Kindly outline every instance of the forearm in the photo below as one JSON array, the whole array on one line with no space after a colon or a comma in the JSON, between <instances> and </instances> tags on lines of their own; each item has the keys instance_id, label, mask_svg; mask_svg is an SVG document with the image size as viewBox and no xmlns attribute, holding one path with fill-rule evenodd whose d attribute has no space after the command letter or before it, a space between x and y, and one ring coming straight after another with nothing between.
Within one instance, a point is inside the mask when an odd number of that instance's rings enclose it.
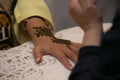
<instances>
[{"instance_id":1,"label":"forearm","mask_svg":"<svg viewBox=\"0 0 120 80\"><path fill-rule=\"evenodd\" d=\"M17 39L20 44L24 43L25 42L32 40L31 39L24 31L22 28L21 23L26 19L32 16L38 16L44 18L50 25L52 30L54 30L54 26L51 14L49 9L46 3L45 4L45 0L35 0L37 1L31 0L17 0L17 3L14 10L14 14L16 21L17 24L20 24L20 26L18 27L15 26L14 28ZM30 2L28 3L26 5L26 2Z\"/></svg>"}]
</instances>

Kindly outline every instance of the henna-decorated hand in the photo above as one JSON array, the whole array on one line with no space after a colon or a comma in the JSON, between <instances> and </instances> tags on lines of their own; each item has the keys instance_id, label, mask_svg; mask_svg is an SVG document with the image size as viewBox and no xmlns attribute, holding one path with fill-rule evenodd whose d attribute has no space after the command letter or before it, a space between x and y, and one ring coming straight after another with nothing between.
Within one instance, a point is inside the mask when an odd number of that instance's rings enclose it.
<instances>
[{"instance_id":1,"label":"henna-decorated hand","mask_svg":"<svg viewBox=\"0 0 120 80\"><path fill-rule=\"evenodd\" d=\"M67 40L59 39L55 38L50 30L46 28L38 27L33 27L34 30L35 28L35 34L37 38L39 38L38 40L33 43L35 43L35 47L33 52L35 59L36 63L38 63L42 61L42 56L45 55L51 55L57 58L66 68L71 70L72 68L72 66L68 60L68 58L74 62L76 63L77 62L78 54L80 46L80 44L78 43L71 42Z\"/></svg>"},{"instance_id":2,"label":"henna-decorated hand","mask_svg":"<svg viewBox=\"0 0 120 80\"><path fill-rule=\"evenodd\" d=\"M29 19L26 25L26 29L28 33L32 39L33 42L35 46L33 52L33 54L35 58L36 63L40 63L42 60L42 56L45 55L51 55L57 58L67 69L71 70L72 68L72 67L68 59L68 58L74 62L75 62L76 64L77 60L79 49L81 46L79 43L69 42L71 41L60 39L58 39L54 37L52 31L47 27L43 21L39 18L34 17L34 18ZM25 24L21 23L21 26Z\"/></svg>"}]
</instances>

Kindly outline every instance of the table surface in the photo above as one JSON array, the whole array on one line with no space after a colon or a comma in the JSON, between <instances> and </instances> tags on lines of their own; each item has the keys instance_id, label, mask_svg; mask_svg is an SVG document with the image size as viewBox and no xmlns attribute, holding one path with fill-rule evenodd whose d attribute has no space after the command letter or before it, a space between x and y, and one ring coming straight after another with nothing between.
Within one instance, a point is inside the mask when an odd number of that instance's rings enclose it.
<instances>
[{"instance_id":1,"label":"table surface","mask_svg":"<svg viewBox=\"0 0 120 80\"><path fill-rule=\"evenodd\" d=\"M43 61L39 64L35 64L34 59L32 53L33 47L34 47L32 42L28 42L21 45L10 49L6 51L0 51L0 80L68 80L68 79L70 72L70 71L65 68L57 59L51 56L47 55L43 57ZM66 29L58 32L56 33L55 34L56 37L64 39L71 40L75 42L82 42L82 39L84 34L82 30L78 27L74 27L72 28ZM106 24L104 24L104 31L107 31L110 27L113 24L108 23ZM75 64L71 62L73 65Z\"/></svg>"}]
</instances>

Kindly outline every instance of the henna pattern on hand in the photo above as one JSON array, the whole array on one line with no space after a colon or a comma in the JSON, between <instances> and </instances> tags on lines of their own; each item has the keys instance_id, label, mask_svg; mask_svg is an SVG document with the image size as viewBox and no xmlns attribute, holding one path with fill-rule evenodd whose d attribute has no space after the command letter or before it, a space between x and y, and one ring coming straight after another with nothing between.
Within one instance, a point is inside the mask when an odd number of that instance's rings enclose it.
<instances>
[{"instance_id":1,"label":"henna pattern on hand","mask_svg":"<svg viewBox=\"0 0 120 80\"><path fill-rule=\"evenodd\" d=\"M50 29L43 27L39 26L41 27L33 27L33 28L35 31L34 35L35 33L36 37L47 36L53 38L51 39L53 43L64 44L70 49L70 46L71 44L69 40L58 39L55 37Z\"/></svg>"},{"instance_id":2,"label":"henna pattern on hand","mask_svg":"<svg viewBox=\"0 0 120 80\"><path fill-rule=\"evenodd\" d=\"M53 43L65 44L70 50L70 46L71 44L69 40L66 40L54 38L53 40L52 38Z\"/></svg>"},{"instance_id":3,"label":"henna pattern on hand","mask_svg":"<svg viewBox=\"0 0 120 80\"><path fill-rule=\"evenodd\" d=\"M42 26L38 27L33 27L34 30L35 28L35 33L33 33L37 36L35 37L46 36L53 37L53 34L51 30L47 28L41 27Z\"/></svg>"}]
</instances>

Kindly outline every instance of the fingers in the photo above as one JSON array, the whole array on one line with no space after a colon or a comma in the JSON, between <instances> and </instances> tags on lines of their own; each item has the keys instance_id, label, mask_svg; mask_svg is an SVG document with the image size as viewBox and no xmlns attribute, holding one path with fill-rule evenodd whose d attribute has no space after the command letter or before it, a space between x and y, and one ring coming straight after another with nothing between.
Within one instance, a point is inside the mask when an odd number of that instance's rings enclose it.
<instances>
[{"instance_id":1,"label":"fingers","mask_svg":"<svg viewBox=\"0 0 120 80\"><path fill-rule=\"evenodd\" d=\"M73 1L77 1L81 4L87 4L92 3L96 3L96 0L75 0Z\"/></svg>"},{"instance_id":2,"label":"fingers","mask_svg":"<svg viewBox=\"0 0 120 80\"><path fill-rule=\"evenodd\" d=\"M96 0L91 0L93 4L96 4Z\"/></svg>"},{"instance_id":3,"label":"fingers","mask_svg":"<svg viewBox=\"0 0 120 80\"><path fill-rule=\"evenodd\" d=\"M82 44L74 42L71 42L70 48L76 53L78 54L79 52L79 50L82 46Z\"/></svg>"},{"instance_id":4,"label":"fingers","mask_svg":"<svg viewBox=\"0 0 120 80\"><path fill-rule=\"evenodd\" d=\"M77 63L77 58L78 58L77 54L73 51L69 49L67 47L63 49L63 51L69 59L76 63Z\"/></svg>"},{"instance_id":5,"label":"fingers","mask_svg":"<svg viewBox=\"0 0 120 80\"><path fill-rule=\"evenodd\" d=\"M81 47L83 45L81 43L73 42L71 40L71 44L72 46Z\"/></svg>"},{"instance_id":6,"label":"fingers","mask_svg":"<svg viewBox=\"0 0 120 80\"><path fill-rule=\"evenodd\" d=\"M80 43L70 42L70 46L69 44L68 47L66 45L63 49L62 47L62 53L63 51L65 55L71 60L76 63L77 63L77 61L79 50L81 46L81 44Z\"/></svg>"},{"instance_id":7,"label":"fingers","mask_svg":"<svg viewBox=\"0 0 120 80\"><path fill-rule=\"evenodd\" d=\"M51 55L57 58L67 69L72 70L72 66L68 60L67 56L60 50L58 48L56 51L52 51L55 53L51 54L53 53L51 52L50 56ZM42 56L46 53L42 53L40 49L40 47L35 47L33 51L33 53L35 60L36 63L40 63L42 60ZM73 58L72 59L73 61ZM74 60L75 62L75 59Z\"/></svg>"},{"instance_id":8,"label":"fingers","mask_svg":"<svg viewBox=\"0 0 120 80\"><path fill-rule=\"evenodd\" d=\"M70 7L69 5L70 9L69 7L70 10L69 11L73 12L72 11L77 9L78 6L80 10L82 9L80 4L79 6L79 1L77 0L72 0L70 2Z\"/></svg>"},{"instance_id":9,"label":"fingers","mask_svg":"<svg viewBox=\"0 0 120 80\"><path fill-rule=\"evenodd\" d=\"M79 0L79 3L83 9L86 8L88 8L94 4L96 4L96 1L94 0Z\"/></svg>"},{"instance_id":10,"label":"fingers","mask_svg":"<svg viewBox=\"0 0 120 80\"><path fill-rule=\"evenodd\" d=\"M74 52L74 53L78 55L80 47L72 46L71 44L70 49L70 50Z\"/></svg>"},{"instance_id":11,"label":"fingers","mask_svg":"<svg viewBox=\"0 0 120 80\"><path fill-rule=\"evenodd\" d=\"M68 59L66 56L62 51L59 51L59 50L56 53L53 54L56 54L55 56L67 69L72 70L73 67L72 66L68 60ZM56 53L57 53L57 54Z\"/></svg>"},{"instance_id":12,"label":"fingers","mask_svg":"<svg viewBox=\"0 0 120 80\"><path fill-rule=\"evenodd\" d=\"M37 64L41 62L42 61L42 57L43 55L39 47L35 47L33 51L33 53L35 61Z\"/></svg>"}]
</instances>

